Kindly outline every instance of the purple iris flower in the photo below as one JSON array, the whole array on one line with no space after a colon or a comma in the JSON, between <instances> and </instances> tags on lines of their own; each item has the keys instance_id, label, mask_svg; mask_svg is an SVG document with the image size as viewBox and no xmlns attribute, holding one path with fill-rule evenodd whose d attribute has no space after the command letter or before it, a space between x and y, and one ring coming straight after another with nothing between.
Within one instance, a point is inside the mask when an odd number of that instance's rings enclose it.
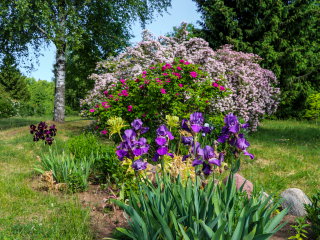
<instances>
[{"instance_id":1,"label":"purple iris flower","mask_svg":"<svg viewBox=\"0 0 320 240\"><path fill-rule=\"evenodd\" d=\"M200 155L201 151L202 151L201 146L199 142L196 142L196 154L194 155L198 156L196 155ZM194 151L194 145L192 142L192 148L191 152L193 155Z\"/></svg>"},{"instance_id":2,"label":"purple iris flower","mask_svg":"<svg viewBox=\"0 0 320 240\"><path fill-rule=\"evenodd\" d=\"M136 156L140 156L144 154L145 153L146 155L148 151L150 146L151 145L147 144L147 140L144 138L140 138L139 141L135 141L133 142L134 146L132 149L134 155Z\"/></svg>"},{"instance_id":3,"label":"purple iris flower","mask_svg":"<svg viewBox=\"0 0 320 240\"><path fill-rule=\"evenodd\" d=\"M221 165L224 160L223 153L221 153L220 152L219 157L218 159L214 158L208 161L210 164L214 164L220 167Z\"/></svg>"},{"instance_id":4,"label":"purple iris flower","mask_svg":"<svg viewBox=\"0 0 320 240\"><path fill-rule=\"evenodd\" d=\"M131 124L131 125L136 132L137 132L140 130L142 131L139 133L143 134L146 133L149 129L149 127L142 127L143 123L141 120L142 119L138 119L134 120Z\"/></svg>"},{"instance_id":5,"label":"purple iris flower","mask_svg":"<svg viewBox=\"0 0 320 240\"><path fill-rule=\"evenodd\" d=\"M193 167L197 165L199 165L203 163L203 160L201 159L202 151L201 146L199 142L196 142L196 148L195 159L193 161L192 165ZM194 144L192 144L192 148L191 152L193 155L194 151Z\"/></svg>"},{"instance_id":6,"label":"purple iris flower","mask_svg":"<svg viewBox=\"0 0 320 240\"><path fill-rule=\"evenodd\" d=\"M245 123L244 125L243 123L241 127L245 129L247 129L249 127L249 123Z\"/></svg>"},{"instance_id":7,"label":"purple iris flower","mask_svg":"<svg viewBox=\"0 0 320 240\"><path fill-rule=\"evenodd\" d=\"M32 134L36 132L36 126L32 124L31 126L30 124L30 134Z\"/></svg>"},{"instance_id":8,"label":"purple iris flower","mask_svg":"<svg viewBox=\"0 0 320 240\"><path fill-rule=\"evenodd\" d=\"M231 113L232 114L227 115L224 119L225 127L227 128L223 129L223 134L224 132L224 131L228 130L228 132L233 133L238 133L240 129L239 128L239 122L237 118L237 116L236 116ZM226 131L225 133L227 133Z\"/></svg>"},{"instance_id":9,"label":"purple iris flower","mask_svg":"<svg viewBox=\"0 0 320 240\"><path fill-rule=\"evenodd\" d=\"M254 155L249 153L249 152L246 151L247 147L251 146L250 145L250 143L244 138L244 134L239 134L237 139L233 138L230 142L233 146L234 142L235 141L236 141L235 145L237 149L241 151L246 155L250 156L251 159L254 159Z\"/></svg>"},{"instance_id":10,"label":"purple iris flower","mask_svg":"<svg viewBox=\"0 0 320 240\"><path fill-rule=\"evenodd\" d=\"M116 152L117 156L118 156L120 161L123 161L124 156L125 157L129 157L129 150L131 150L131 149L126 141L122 142L117 148L118 150Z\"/></svg>"},{"instance_id":11,"label":"purple iris flower","mask_svg":"<svg viewBox=\"0 0 320 240\"><path fill-rule=\"evenodd\" d=\"M134 141L136 141L136 132L132 129L128 129L124 131L125 135L122 136L123 140L127 142L130 148L132 147L133 140Z\"/></svg>"},{"instance_id":12,"label":"purple iris flower","mask_svg":"<svg viewBox=\"0 0 320 240\"><path fill-rule=\"evenodd\" d=\"M188 137L182 136L181 141L184 146L190 146L193 142L193 137Z\"/></svg>"},{"instance_id":13,"label":"purple iris flower","mask_svg":"<svg viewBox=\"0 0 320 240\"><path fill-rule=\"evenodd\" d=\"M169 132L167 128L165 125L161 125L156 131L157 133L157 137L155 140L155 141L157 144L157 150L155 156L153 157L153 161L158 161L159 157L160 156L164 155L168 155L172 157L173 159L173 155L172 153L168 153L167 136L170 140L174 139L174 137L170 131Z\"/></svg>"},{"instance_id":14,"label":"purple iris flower","mask_svg":"<svg viewBox=\"0 0 320 240\"><path fill-rule=\"evenodd\" d=\"M210 168L210 165L205 163L206 162L201 163L203 164L202 172L206 175L207 175L207 176L211 174L212 172Z\"/></svg>"},{"instance_id":15,"label":"purple iris flower","mask_svg":"<svg viewBox=\"0 0 320 240\"><path fill-rule=\"evenodd\" d=\"M188 158L191 157L191 154L183 156L182 161L184 161Z\"/></svg>"},{"instance_id":16,"label":"purple iris flower","mask_svg":"<svg viewBox=\"0 0 320 240\"><path fill-rule=\"evenodd\" d=\"M45 143L45 144L52 145L52 141L55 139L48 137L47 136Z\"/></svg>"},{"instance_id":17,"label":"purple iris flower","mask_svg":"<svg viewBox=\"0 0 320 240\"><path fill-rule=\"evenodd\" d=\"M206 134L207 133L211 134L209 133L211 133L211 129L208 123L205 123L202 129L202 132Z\"/></svg>"},{"instance_id":18,"label":"purple iris flower","mask_svg":"<svg viewBox=\"0 0 320 240\"><path fill-rule=\"evenodd\" d=\"M218 142L223 143L229 138L229 135L225 134L223 134L219 136L217 140Z\"/></svg>"},{"instance_id":19,"label":"purple iris flower","mask_svg":"<svg viewBox=\"0 0 320 240\"><path fill-rule=\"evenodd\" d=\"M170 140L174 139L174 137L170 131L168 131L167 127L165 125L161 125L156 131L157 131L157 138L155 140L156 143L161 146L165 145L167 141L166 138L167 136Z\"/></svg>"},{"instance_id":20,"label":"purple iris flower","mask_svg":"<svg viewBox=\"0 0 320 240\"><path fill-rule=\"evenodd\" d=\"M135 161L134 161L132 165L132 168L136 171L138 171L143 170L147 168L147 164L149 163L145 162L144 162L140 159Z\"/></svg>"},{"instance_id":21,"label":"purple iris flower","mask_svg":"<svg viewBox=\"0 0 320 240\"><path fill-rule=\"evenodd\" d=\"M201 131L203 122L203 118L202 113L198 112L196 112L190 115L190 124L193 131L197 133Z\"/></svg>"}]
</instances>

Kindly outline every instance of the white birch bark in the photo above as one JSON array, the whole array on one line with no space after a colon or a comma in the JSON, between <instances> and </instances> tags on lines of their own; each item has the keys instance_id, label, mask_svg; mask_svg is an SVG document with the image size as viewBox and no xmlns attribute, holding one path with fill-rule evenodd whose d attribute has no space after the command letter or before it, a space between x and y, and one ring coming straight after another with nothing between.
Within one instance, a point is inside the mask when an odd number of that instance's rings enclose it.
<instances>
[{"instance_id":1,"label":"white birch bark","mask_svg":"<svg viewBox=\"0 0 320 240\"><path fill-rule=\"evenodd\" d=\"M57 49L56 54L55 80L56 80L55 87L55 91L54 112L53 121L60 123L64 123L65 121L65 85L66 65L66 61L65 50L66 46L65 29L65 22L66 20L64 15L61 11L59 14L59 22L58 20L59 28L59 43L55 45Z\"/></svg>"}]
</instances>

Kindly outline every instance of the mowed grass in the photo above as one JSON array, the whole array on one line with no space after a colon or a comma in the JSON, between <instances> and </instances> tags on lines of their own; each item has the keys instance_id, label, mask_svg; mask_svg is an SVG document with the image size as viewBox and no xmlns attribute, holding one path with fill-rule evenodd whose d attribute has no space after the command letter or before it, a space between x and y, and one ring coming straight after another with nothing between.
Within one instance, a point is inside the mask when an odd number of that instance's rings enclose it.
<instances>
[{"instance_id":1,"label":"mowed grass","mask_svg":"<svg viewBox=\"0 0 320 240\"><path fill-rule=\"evenodd\" d=\"M49 126L53 123L49 118L17 118L0 120L0 128L4 126L8 130L0 130L0 240L15 239L94 239L94 234L91 228L90 215L90 209L82 206L77 198L72 195L64 194L47 193L38 189L39 184L36 179L37 176L32 169L36 161L36 156L40 154L48 151L48 146L44 146L44 141L34 142L33 143L28 124L37 124L41 121L45 121ZM64 125L56 124L58 131L55 140L57 147L54 143L52 147L62 150L67 139L72 135L81 133L83 127L88 125L91 120L84 120L79 117L73 117L72 120L67 117ZM8 127L9 122L18 127Z\"/></svg>"},{"instance_id":2,"label":"mowed grass","mask_svg":"<svg viewBox=\"0 0 320 240\"><path fill-rule=\"evenodd\" d=\"M279 196L283 190L290 188L299 188L309 196L320 190L320 129L316 127L314 122L288 120L284 121L266 120L262 124L258 131L250 135L248 140L251 145L247 150L256 157L252 160L248 157L242 158L240 175L242 175L253 183L257 182L268 194L275 192Z\"/></svg>"}]
</instances>

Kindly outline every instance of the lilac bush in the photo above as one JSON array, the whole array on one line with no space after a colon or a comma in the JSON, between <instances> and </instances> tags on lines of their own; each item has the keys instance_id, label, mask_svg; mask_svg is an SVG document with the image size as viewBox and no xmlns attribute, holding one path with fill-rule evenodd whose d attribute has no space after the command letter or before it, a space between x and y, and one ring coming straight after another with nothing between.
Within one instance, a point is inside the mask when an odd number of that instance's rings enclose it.
<instances>
[{"instance_id":1,"label":"lilac bush","mask_svg":"<svg viewBox=\"0 0 320 240\"><path fill-rule=\"evenodd\" d=\"M105 96L105 92L113 88L120 79L129 79L139 75L149 66L160 61L165 62L171 62L176 58L186 58L188 63L200 64L202 71L209 73L211 79L217 79L222 75L227 81L226 88L231 89L233 94L222 98L212 99L210 103L212 114L218 114L222 113L225 115L232 112L246 121L250 123L250 130L254 132L259 124L259 119L266 114L271 114L276 111L279 101L280 89L273 86L278 83L274 74L270 71L259 66L260 57L254 54L247 54L240 52L232 51L232 45L225 45L220 49L214 51L210 48L208 43L202 39L198 38L193 38L186 40L187 33L186 29L187 23L183 21L181 26L183 30L179 37L169 37L159 36L157 40L153 34L147 30L142 31L142 36L143 40L133 47L128 47L124 53L120 54L117 58L111 57L105 61L99 62L96 68L99 74L93 74L89 77L95 80L95 86L93 90L89 91L87 97L80 101L80 106L85 107L86 104L92 107L103 102ZM83 110L81 114L86 115L88 110ZM205 79L200 78L199 81L205 81Z\"/></svg>"}]
</instances>

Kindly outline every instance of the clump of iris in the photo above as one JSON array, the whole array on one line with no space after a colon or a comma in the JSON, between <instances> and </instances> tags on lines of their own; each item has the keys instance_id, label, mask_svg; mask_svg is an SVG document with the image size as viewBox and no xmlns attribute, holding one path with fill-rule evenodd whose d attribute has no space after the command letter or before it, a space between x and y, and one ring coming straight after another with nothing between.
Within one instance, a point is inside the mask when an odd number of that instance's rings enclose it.
<instances>
[{"instance_id":1,"label":"clump of iris","mask_svg":"<svg viewBox=\"0 0 320 240\"><path fill-rule=\"evenodd\" d=\"M55 140L51 137L56 136L57 129L56 129L54 124L47 129L48 128L48 124L47 126L46 123L41 121L38 125L37 128L34 124L30 125L30 134L34 135L33 136L33 141L39 141L40 139L45 141L45 144L52 145L52 142Z\"/></svg>"},{"instance_id":2,"label":"clump of iris","mask_svg":"<svg viewBox=\"0 0 320 240\"><path fill-rule=\"evenodd\" d=\"M193 161L192 166L196 167L202 164L202 172L207 178L214 170L214 166L222 167L221 166L224 160L224 156L225 152L218 153L216 147L215 143L219 142L224 143L228 138L228 142L233 148L233 154L238 158L240 153L242 152L246 155L250 156L253 160L253 155L247 152L247 147L251 146L245 139L243 134L239 134L240 128L240 123L235 115L231 114L227 115L224 120L225 125L222 130L221 134L216 141L213 142L213 146L206 145L204 148L201 148L200 144L197 140L198 133L202 132L202 136L204 136L212 130L208 124L203 125L203 121L204 121L202 113L196 112L190 115L190 120L183 119L181 128L192 134L192 137L182 137L182 144L189 148L189 154L184 156L183 160L192 157ZM247 123L241 125L242 128L248 128L249 124ZM197 174L201 173L196 170Z\"/></svg>"},{"instance_id":3,"label":"clump of iris","mask_svg":"<svg viewBox=\"0 0 320 240\"><path fill-rule=\"evenodd\" d=\"M122 140L123 140L117 148L116 154L121 162L125 157L130 159L133 161L132 168L136 171L138 171L143 170L147 168L147 162L143 162L142 157L143 154L147 154L150 146L147 142L146 138L139 136L147 132L150 129L147 127L142 127L143 123L140 119L136 119L138 120L135 120L131 123L132 129L128 129L124 131L124 135L122 136ZM139 157L139 159L135 161L135 157Z\"/></svg>"},{"instance_id":4,"label":"clump of iris","mask_svg":"<svg viewBox=\"0 0 320 240\"><path fill-rule=\"evenodd\" d=\"M249 153L247 149L250 145L250 143L244 138L244 134L240 133L240 127L244 129L246 129L249 127L249 123L242 124L238 121L237 116L236 116L231 113L231 114L227 115L224 119L225 126L222 129L221 135L218 137L217 141L221 143L225 143L227 140L227 143L233 147L234 147L233 153L237 159L242 151L243 155L248 155L252 160L254 157L254 155Z\"/></svg>"}]
</instances>

